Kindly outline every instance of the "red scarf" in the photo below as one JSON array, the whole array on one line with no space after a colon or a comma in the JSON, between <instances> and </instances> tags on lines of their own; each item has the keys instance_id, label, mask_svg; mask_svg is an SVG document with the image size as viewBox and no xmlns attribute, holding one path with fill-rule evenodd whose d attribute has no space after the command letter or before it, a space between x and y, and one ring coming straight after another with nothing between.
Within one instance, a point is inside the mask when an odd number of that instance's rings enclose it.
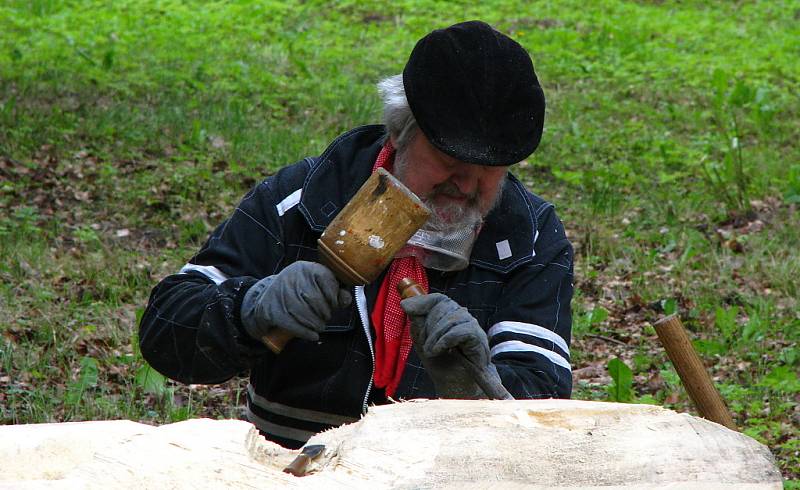
<instances>
[{"instance_id":1,"label":"red scarf","mask_svg":"<svg viewBox=\"0 0 800 490\"><path fill-rule=\"evenodd\" d=\"M406 361L412 347L412 341L410 335L410 322L400 305L401 298L395 285L402 279L408 276L428 291L428 279L424 268L416 257L401 257L393 260L378 293L375 306L370 318L375 330L375 363L374 382L376 387L385 388L386 396L394 396L403 373ZM395 150L388 140L378 155L373 168L373 173L378 167L391 171L394 161Z\"/></svg>"}]
</instances>

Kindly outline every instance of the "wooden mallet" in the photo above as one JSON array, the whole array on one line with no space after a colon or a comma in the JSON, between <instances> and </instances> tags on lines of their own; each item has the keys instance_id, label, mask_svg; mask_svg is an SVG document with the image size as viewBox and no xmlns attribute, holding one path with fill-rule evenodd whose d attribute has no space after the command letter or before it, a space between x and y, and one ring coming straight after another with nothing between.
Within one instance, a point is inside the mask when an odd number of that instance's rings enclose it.
<instances>
[{"instance_id":1,"label":"wooden mallet","mask_svg":"<svg viewBox=\"0 0 800 490\"><path fill-rule=\"evenodd\" d=\"M383 168L378 168L365 182L351 199L325 229L317 242L320 262L331 270L342 284L348 286L365 285L374 281L389 264L397 253L430 216L430 210L415 194ZM274 353L279 354L293 337L292 333L278 327L272 329L261 341Z\"/></svg>"}]
</instances>

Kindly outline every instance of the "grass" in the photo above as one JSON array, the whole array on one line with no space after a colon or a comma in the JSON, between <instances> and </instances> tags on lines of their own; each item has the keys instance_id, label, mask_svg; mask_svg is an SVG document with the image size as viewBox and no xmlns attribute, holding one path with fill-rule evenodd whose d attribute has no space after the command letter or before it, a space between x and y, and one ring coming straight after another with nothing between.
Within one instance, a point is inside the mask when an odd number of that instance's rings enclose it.
<instances>
[{"instance_id":1,"label":"grass","mask_svg":"<svg viewBox=\"0 0 800 490\"><path fill-rule=\"evenodd\" d=\"M158 279L179 268L254 182L285 164L319 152L338 132L380 119L375 80L400 71L415 41L432 28L471 18L483 18L514 37L530 51L549 100L545 136L537 154L514 170L534 191L555 202L577 249L573 356L578 398L604 399L621 388L608 374L607 363L617 357L632 369L631 398L686 411L693 410L653 332L651 323L669 311L681 314L743 431L770 446L791 486L800 480L798 312L800 167L797 123L798 115L800 10L794 2L488 1L477 7L467 2L193 2L6 1L0 8L0 353L0 420L7 423L126 418L162 423L194 416L236 417L242 405L242 380L215 387L174 385L147 368L135 348L136 319Z\"/></svg>"}]
</instances>

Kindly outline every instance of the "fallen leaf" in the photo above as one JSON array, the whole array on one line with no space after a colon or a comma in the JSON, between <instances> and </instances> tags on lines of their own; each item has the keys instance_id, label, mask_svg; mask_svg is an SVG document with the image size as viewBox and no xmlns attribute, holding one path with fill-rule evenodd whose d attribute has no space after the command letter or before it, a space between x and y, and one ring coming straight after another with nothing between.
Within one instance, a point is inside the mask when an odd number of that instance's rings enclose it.
<instances>
[{"instance_id":1,"label":"fallen leaf","mask_svg":"<svg viewBox=\"0 0 800 490\"><path fill-rule=\"evenodd\" d=\"M221 149L227 146L227 142L220 136L212 136L208 139L210 139L211 146L216 149Z\"/></svg>"},{"instance_id":2,"label":"fallen leaf","mask_svg":"<svg viewBox=\"0 0 800 490\"><path fill-rule=\"evenodd\" d=\"M667 404L674 404L678 403L679 399L679 394L676 392L672 392L665 398L664 403Z\"/></svg>"}]
</instances>

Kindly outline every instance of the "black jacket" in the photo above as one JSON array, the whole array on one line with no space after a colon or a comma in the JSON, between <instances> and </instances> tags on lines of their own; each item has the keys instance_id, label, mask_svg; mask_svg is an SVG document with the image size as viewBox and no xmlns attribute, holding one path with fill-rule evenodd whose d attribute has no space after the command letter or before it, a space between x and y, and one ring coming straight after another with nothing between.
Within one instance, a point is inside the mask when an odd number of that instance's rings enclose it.
<instances>
[{"instance_id":1,"label":"black jacket","mask_svg":"<svg viewBox=\"0 0 800 490\"><path fill-rule=\"evenodd\" d=\"M248 417L271 439L291 447L300 447L313 433L360 418L370 403L385 401L383 394L373 389L373 332L367 318L382 278L369 285L355 288L353 306L336 312L317 343L294 339L278 357L244 333L239 315L242 297L252 284L298 260L317 260L316 239L369 175L386 135L383 126L359 127L337 138L320 157L308 158L284 168L249 191L228 220L219 226L200 250L179 273L166 277L154 288L140 326L140 344L143 357L162 374L184 383L218 383L249 370ZM442 292L469 310L488 333L493 360L507 389L517 398L569 397L572 383L569 362L573 251L552 205L527 191L510 173L500 203L488 216L473 249L469 267L459 272L428 271L430 292ZM397 394L397 398L436 397L432 383L412 349Z\"/></svg>"}]
</instances>

